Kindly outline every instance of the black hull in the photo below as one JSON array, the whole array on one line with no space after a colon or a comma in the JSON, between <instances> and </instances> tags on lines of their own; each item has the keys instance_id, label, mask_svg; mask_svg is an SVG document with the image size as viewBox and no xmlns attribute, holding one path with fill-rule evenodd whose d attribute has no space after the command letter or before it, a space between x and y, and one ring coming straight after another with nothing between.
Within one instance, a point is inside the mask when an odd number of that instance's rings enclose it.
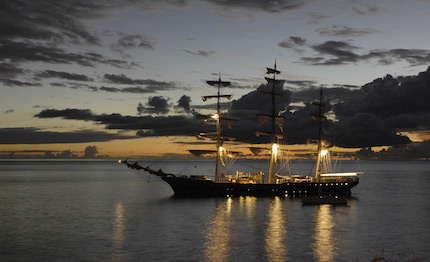
<instances>
[{"instance_id":1,"label":"black hull","mask_svg":"<svg viewBox=\"0 0 430 262\"><path fill-rule=\"evenodd\" d=\"M182 197L197 197L220 196L283 196L292 197L315 196L319 194L328 195L347 196L351 196L351 188L355 187L358 183L358 178L347 182L344 181L340 182L293 182L277 184L251 184L227 182L214 182L211 180L202 180L185 177L180 177L166 176L161 178L170 185L174 192L175 196Z\"/></svg>"}]
</instances>

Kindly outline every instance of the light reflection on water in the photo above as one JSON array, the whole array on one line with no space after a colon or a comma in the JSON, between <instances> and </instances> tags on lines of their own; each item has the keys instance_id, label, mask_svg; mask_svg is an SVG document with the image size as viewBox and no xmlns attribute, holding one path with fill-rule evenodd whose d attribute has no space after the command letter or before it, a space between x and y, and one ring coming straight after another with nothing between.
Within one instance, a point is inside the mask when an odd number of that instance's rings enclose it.
<instances>
[{"instance_id":1,"label":"light reflection on water","mask_svg":"<svg viewBox=\"0 0 430 262\"><path fill-rule=\"evenodd\" d=\"M314 243L312 244L315 261L326 262L333 261L334 256L336 251L335 247L337 243L336 239L334 238L333 229L335 226L331 212L332 206L328 205L322 205L317 207L316 208L316 213L314 218L314 222L315 226L314 229Z\"/></svg>"},{"instance_id":2,"label":"light reflection on water","mask_svg":"<svg viewBox=\"0 0 430 262\"><path fill-rule=\"evenodd\" d=\"M215 212L215 216L208 230L206 238L205 249L205 261L229 261L230 257L231 245L231 227L233 226L233 222L230 218L231 210L233 201L232 198L228 198L224 201L218 201Z\"/></svg>"},{"instance_id":3,"label":"light reflection on water","mask_svg":"<svg viewBox=\"0 0 430 262\"><path fill-rule=\"evenodd\" d=\"M267 215L267 227L265 237L265 250L269 261L286 261L288 252L287 247L286 234L287 236L286 222L283 209L283 202L279 197L275 197L270 203L269 209Z\"/></svg>"},{"instance_id":4,"label":"light reflection on water","mask_svg":"<svg viewBox=\"0 0 430 262\"><path fill-rule=\"evenodd\" d=\"M115 221L113 225L113 234L114 232L113 239L114 245L116 250L113 255L114 261L124 261L125 257L124 253L122 252L125 238L125 209L122 203L118 202L115 207Z\"/></svg>"}]
</instances>

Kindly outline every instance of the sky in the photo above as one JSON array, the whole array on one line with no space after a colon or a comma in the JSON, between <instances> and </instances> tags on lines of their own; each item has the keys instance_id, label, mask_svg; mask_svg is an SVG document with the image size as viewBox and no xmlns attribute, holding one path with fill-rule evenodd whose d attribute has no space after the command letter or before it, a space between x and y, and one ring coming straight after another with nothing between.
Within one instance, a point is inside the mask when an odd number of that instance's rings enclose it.
<instances>
[{"instance_id":1,"label":"sky","mask_svg":"<svg viewBox=\"0 0 430 262\"><path fill-rule=\"evenodd\" d=\"M94 153L118 157L142 157L185 154L187 149L208 147L210 141L195 140L194 133L212 129L213 125L203 125L201 115L213 115L214 101L202 101L202 96L216 94L216 89L206 84L206 80L228 80L233 84L220 92L233 95L233 99L222 103L225 115L239 120L231 130L225 127L225 132L237 137L232 147L245 151L243 144L262 144L266 139L255 137L254 131L260 128L256 114L270 111L270 101L261 97L261 92L269 88L265 81L266 67L273 67L276 59L277 69L282 72L278 77L285 81L276 90L284 96L276 103L279 114L286 117L283 129L286 144L293 145L292 152L306 147L307 139L316 135L317 126L309 115L316 112L310 103L318 98L319 88L323 87L328 119L325 128L329 140L336 141L337 150L368 147L395 147L413 142L421 143L430 138L430 46L430 0L363 1L347 0L342 1L282 0L273 1L253 0L156 0L114 0L94 1L14 0L0 2L0 155L73 153L82 156L88 148L98 148Z\"/></svg>"}]
</instances>

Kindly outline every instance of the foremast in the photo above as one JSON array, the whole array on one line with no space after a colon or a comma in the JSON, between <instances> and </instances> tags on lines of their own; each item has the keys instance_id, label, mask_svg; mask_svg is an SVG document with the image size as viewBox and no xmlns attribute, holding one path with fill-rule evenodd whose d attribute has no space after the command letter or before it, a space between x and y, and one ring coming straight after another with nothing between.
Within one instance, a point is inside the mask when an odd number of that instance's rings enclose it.
<instances>
[{"instance_id":1,"label":"foremast","mask_svg":"<svg viewBox=\"0 0 430 262\"><path fill-rule=\"evenodd\" d=\"M217 100L217 113L211 116L212 119L216 121L216 163L215 178L215 182L221 181L221 175L222 157L224 150L225 150L223 146L224 138L222 135L222 131L221 122L222 118L221 105L221 99L224 98L231 99L232 95L221 95L221 86L225 87L230 86L231 82L223 81L221 79L221 75L220 73L218 81L206 81L209 85L213 86L217 86L217 95L205 96L202 97L203 101L207 101L207 99L216 98Z\"/></svg>"},{"instance_id":2,"label":"foremast","mask_svg":"<svg viewBox=\"0 0 430 262\"><path fill-rule=\"evenodd\" d=\"M281 98L282 94L276 93L275 87L282 83L284 81L276 79L276 75L281 73L276 67L276 60L273 68L267 68L267 74L271 74L273 77L264 77L267 81L272 87L270 91L262 91L263 96L271 96L271 110L270 114L259 114L260 126L265 122L270 122L271 126L270 132L265 132L257 131L256 134L257 136L261 135L265 135L270 137L270 157L269 172L268 183L275 183L275 175L276 173L275 168L277 161L277 157L279 152L278 147L278 140L282 139L283 135L276 132L277 130L276 126L278 126L281 131L283 131L284 120L285 118L281 116L278 116L278 109L277 111L275 100Z\"/></svg>"}]
</instances>

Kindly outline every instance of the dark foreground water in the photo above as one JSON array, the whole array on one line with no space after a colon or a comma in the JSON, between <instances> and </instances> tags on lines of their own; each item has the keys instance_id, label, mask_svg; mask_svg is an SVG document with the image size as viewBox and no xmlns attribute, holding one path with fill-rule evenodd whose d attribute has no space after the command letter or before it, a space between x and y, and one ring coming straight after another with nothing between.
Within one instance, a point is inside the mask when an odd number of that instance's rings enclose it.
<instances>
[{"instance_id":1,"label":"dark foreground water","mask_svg":"<svg viewBox=\"0 0 430 262\"><path fill-rule=\"evenodd\" d=\"M131 170L117 163L104 161L94 162L59 161L55 162L13 161L1 161L0 166L0 261L369 261L380 255L392 261L412 261L417 258L430 262L430 162L381 162L377 161L343 162L341 170L350 171L360 169L365 172L346 207L319 206L302 206L299 199L242 197L229 198L181 199L172 198L171 188L158 179L150 178L141 171ZM170 161L149 163L155 168L161 167L167 172L193 173L212 172L213 163L205 162ZM244 169L265 166L266 161L236 163ZM309 172L313 163L305 161L296 165L298 172Z\"/></svg>"}]
</instances>

